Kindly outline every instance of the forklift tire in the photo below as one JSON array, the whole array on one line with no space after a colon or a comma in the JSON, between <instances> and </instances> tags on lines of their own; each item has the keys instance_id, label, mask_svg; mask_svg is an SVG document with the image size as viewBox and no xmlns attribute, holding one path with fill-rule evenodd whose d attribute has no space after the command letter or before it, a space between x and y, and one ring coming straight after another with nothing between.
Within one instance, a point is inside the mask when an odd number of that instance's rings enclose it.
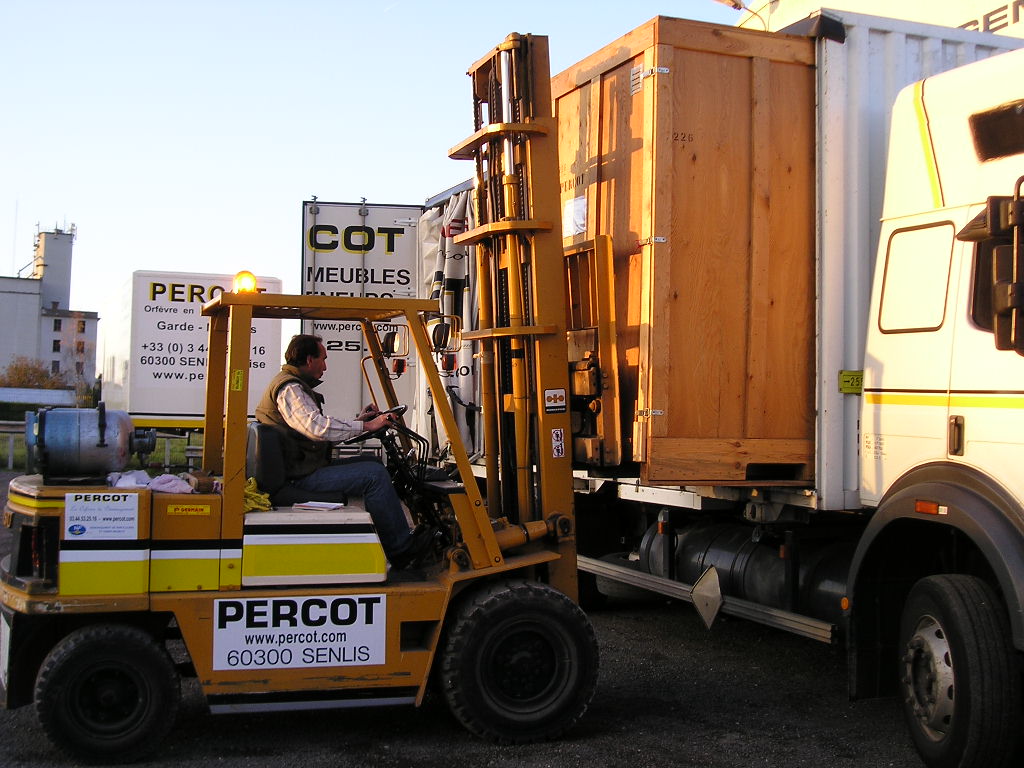
<instances>
[{"instance_id":1,"label":"forklift tire","mask_svg":"<svg viewBox=\"0 0 1024 768\"><path fill-rule=\"evenodd\" d=\"M523 581L493 583L465 598L449 630L441 662L441 683L452 713L469 731L500 744L520 744L556 738L576 723L585 712L596 688L599 663L597 641L587 616L568 597L545 584Z\"/></svg>"},{"instance_id":2,"label":"forklift tire","mask_svg":"<svg viewBox=\"0 0 1024 768\"><path fill-rule=\"evenodd\" d=\"M991 587L980 579L966 574L927 576L913 586L904 608L900 628L899 691L906 720L921 759L930 768L978 768L1010 765L1017 740L1020 713L1021 685L1005 611Z\"/></svg>"},{"instance_id":3,"label":"forklift tire","mask_svg":"<svg viewBox=\"0 0 1024 768\"><path fill-rule=\"evenodd\" d=\"M77 629L62 639L44 660L36 680L35 697L38 718L51 741L70 755L86 762L107 764L133 761L157 746L173 725L180 702L180 681L171 659L149 634L139 628L123 625L95 625Z\"/></svg>"}]
</instances>

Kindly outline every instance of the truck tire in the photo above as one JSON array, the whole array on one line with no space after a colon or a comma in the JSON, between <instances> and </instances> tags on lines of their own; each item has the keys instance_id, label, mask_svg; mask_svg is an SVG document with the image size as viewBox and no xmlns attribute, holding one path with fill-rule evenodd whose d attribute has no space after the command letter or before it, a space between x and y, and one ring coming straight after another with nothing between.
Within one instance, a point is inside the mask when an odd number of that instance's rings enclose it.
<instances>
[{"instance_id":1,"label":"truck tire","mask_svg":"<svg viewBox=\"0 0 1024 768\"><path fill-rule=\"evenodd\" d=\"M180 700L179 679L171 659L149 634L135 627L120 625L96 625L78 629L63 638L50 652L42 664L36 681L35 696L37 714L43 728L53 743L74 757L87 762L117 763L134 760L156 746L173 726Z\"/></svg>"},{"instance_id":2,"label":"truck tire","mask_svg":"<svg viewBox=\"0 0 1024 768\"><path fill-rule=\"evenodd\" d=\"M544 584L522 581L494 583L467 597L457 612L447 636L441 663L441 683L452 713L469 731L500 744L520 744L556 738L576 723L585 712L595 691L599 666L597 640L587 617L567 596Z\"/></svg>"},{"instance_id":3,"label":"truck tire","mask_svg":"<svg viewBox=\"0 0 1024 768\"><path fill-rule=\"evenodd\" d=\"M1010 765L1016 744L1021 700L1021 687L1005 611L989 584L975 577L957 574L932 576L921 579L912 588L904 608L900 628L899 691L908 726L922 761L931 768L992 768Z\"/></svg>"}]
</instances>

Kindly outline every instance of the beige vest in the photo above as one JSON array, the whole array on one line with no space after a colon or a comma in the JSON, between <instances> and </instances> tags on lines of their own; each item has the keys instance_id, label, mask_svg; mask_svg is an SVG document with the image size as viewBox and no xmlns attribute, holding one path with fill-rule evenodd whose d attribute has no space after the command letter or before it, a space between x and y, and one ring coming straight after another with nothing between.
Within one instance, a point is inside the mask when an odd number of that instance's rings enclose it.
<instances>
[{"instance_id":1,"label":"beige vest","mask_svg":"<svg viewBox=\"0 0 1024 768\"><path fill-rule=\"evenodd\" d=\"M286 364L270 382L255 410L255 415L258 422L272 426L281 434L286 476L291 480L307 476L317 469L328 464L330 460L331 442L312 440L291 428L286 422L278 409L276 401L277 394L284 385L294 382L299 384L313 400L322 414L324 397L313 390L313 386L302 377L297 368Z\"/></svg>"}]
</instances>

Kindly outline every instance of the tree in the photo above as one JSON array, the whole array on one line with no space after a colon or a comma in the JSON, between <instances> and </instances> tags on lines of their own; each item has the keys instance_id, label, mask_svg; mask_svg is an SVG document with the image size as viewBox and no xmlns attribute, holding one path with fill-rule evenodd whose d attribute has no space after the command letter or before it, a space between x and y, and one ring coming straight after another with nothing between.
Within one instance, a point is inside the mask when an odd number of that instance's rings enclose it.
<instances>
[{"instance_id":1,"label":"tree","mask_svg":"<svg viewBox=\"0 0 1024 768\"><path fill-rule=\"evenodd\" d=\"M0 386L7 387L42 389L64 389L69 387L64 373L52 373L41 360L22 355L13 357L10 363L0 374Z\"/></svg>"}]
</instances>

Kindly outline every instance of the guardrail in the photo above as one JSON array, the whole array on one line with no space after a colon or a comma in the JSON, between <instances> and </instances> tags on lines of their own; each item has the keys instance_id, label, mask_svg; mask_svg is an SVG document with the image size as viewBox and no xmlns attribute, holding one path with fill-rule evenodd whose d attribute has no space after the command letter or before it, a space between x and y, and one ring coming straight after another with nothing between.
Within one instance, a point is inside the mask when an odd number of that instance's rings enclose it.
<instances>
[{"instance_id":1,"label":"guardrail","mask_svg":"<svg viewBox=\"0 0 1024 768\"><path fill-rule=\"evenodd\" d=\"M179 434L157 431L156 438L164 440L164 456L163 471L168 472L175 468L180 469L181 465L172 464L172 443L179 439L185 441L184 449L185 465L190 472L201 464L203 445L192 445L190 434Z\"/></svg>"},{"instance_id":2,"label":"guardrail","mask_svg":"<svg viewBox=\"0 0 1024 768\"><path fill-rule=\"evenodd\" d=\"M11 471L14 467L14 448L15 438L24 433L25 425L25 421L0 421L0 434L7 435L7 469Z\"/></svg>"}]
</instances>

